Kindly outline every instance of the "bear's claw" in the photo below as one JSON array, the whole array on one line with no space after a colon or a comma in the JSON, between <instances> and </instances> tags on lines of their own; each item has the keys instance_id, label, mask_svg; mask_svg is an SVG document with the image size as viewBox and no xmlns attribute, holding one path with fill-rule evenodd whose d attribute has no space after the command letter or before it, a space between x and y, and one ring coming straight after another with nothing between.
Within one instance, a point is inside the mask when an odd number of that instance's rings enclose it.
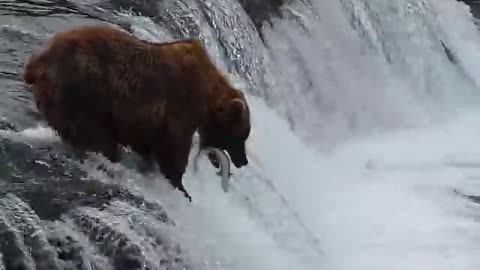
<instances>
[{"instance_id":1,"label":"bear's claw","mask_svg":"<svg viewBox=\"0 0 480 270\"><path fill-rule=\"evenodd\" d=\"M182 192L187 199L191 202L192 202L192 199L188 192L186 190L184 186L182 185L184 184L181 185L175 188Z\"/></svg>"}]
</instances>

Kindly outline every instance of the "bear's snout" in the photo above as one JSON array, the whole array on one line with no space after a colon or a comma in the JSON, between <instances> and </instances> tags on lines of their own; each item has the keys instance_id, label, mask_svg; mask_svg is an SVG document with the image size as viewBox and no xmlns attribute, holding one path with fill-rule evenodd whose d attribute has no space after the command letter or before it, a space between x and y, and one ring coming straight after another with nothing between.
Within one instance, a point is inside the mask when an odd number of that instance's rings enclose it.
<instances>
[{"instance_id":1,"label":"bear's snout","mask_svg":"<svg viewBox=\"0 0 480 270\"><path fill-rule=\"evenodd\" d=\"M232 162L235 166L235 167L240 168L247 165L248 164L248 160L245 152L243 153L235 153L230 155Z\"/></svg>"},{"instance_id":2,"label":"bear's snout","mask_svg":"<svg viewBox=\"0 0 480 270\"><path fill-rule=\"evenodd\" d=\"M235 167L240 168L247 165L248 163L248 159L245 157L243 160L239 161L232 160L232 161L235 166Z\"/></svg>"}]
</instances>

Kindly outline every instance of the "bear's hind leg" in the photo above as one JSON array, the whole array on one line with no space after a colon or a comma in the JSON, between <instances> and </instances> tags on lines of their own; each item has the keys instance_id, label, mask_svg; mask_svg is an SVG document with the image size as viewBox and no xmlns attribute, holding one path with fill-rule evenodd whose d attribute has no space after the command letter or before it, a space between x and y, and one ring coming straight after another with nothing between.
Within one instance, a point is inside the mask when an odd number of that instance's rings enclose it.
<instances>
[{"instance_id":1,"label":"bear's hind leg","mask_svg":"<svg viewBox=\"0 0 480 270\"><path fill-rule=\"evenodd\" d=\"M121 152L117 141L114 135L112 130L105 128L101 129L98 129L96 133L94 133L95 138L94 142L96 150L102 154L113 163L119 162L121 158Z\"/></svg>"},{"instance_id":2,"label":"bear's hind leg","mask_svg":"<svg viewBox=\"0 0 480 270\"><path fill-rule=\"evenodd\" d=\"M135 146L131 146L132 151L136 153L138 157L136 164L137 170L142 174L147 174L151 173L155 171L155 166L154 159L152 156L151 148L150 145L143 145L139 146L137 145L133 145Z\"/></svg>"},{"instance_id":3,"label":"bear's hind leg","mask_svg":"<svg viewBox=\"0 0 480 270\"><path fill-rule=\"evenodd\" d=\"M121 153L113 128L109 125L106 124L101 121L97 121L92 117L78 117L74 123L76 123L76 130L75 137L73 137L74 147L77 151L81 150L86 151L100 153L113 163L119 162L121 157Z\"/></svg>"}]
</instances>

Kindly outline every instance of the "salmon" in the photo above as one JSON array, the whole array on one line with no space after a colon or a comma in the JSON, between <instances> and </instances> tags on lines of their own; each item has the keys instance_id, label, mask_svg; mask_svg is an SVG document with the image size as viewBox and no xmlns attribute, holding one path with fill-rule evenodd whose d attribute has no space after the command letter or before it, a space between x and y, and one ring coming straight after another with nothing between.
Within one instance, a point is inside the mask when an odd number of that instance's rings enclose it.
<instances>
[{"instance_id":1,"label":"salmon","mask_svg":"<svg viewBox=\"0 0 480 270\"><path fill-rule=\"evenodd\" d=\"M217 148L209 147L208 147L199 151L195 157L194 162L194 170L197 171L198 167L197 163L200 153L205 152L215 155L217 161L218 161L220 169L217 173L217 175L221 177L221 185L224 192L228 192L230 177L232 174L230 170L231 165L230 160L226 153L221 150Z\"/></svg>"}]
</instances>

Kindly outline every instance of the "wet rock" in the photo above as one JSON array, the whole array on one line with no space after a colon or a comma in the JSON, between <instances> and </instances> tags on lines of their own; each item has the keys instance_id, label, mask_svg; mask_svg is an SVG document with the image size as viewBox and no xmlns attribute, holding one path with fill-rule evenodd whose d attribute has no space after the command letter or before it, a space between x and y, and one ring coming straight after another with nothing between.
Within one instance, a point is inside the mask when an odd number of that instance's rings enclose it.
<instances>
[{"instance_id":1,"label":"wet rock","mask_svg":"<svg viewBox=\"0 0 480 270\"><path fill-rule=\"evenodd\" d=\"M175 225L160 204L147 201L139 195L133 194L124 188L94 179L84 179L86 173L79 168L74 161L60 152L55 153L55 146L46 151L25 143L15 142L1 137L0 146L0 181L0 253L4 253L3 263L11 269L30 269L30 265L44 266L50 269L88 269L88 266L94 265L111 264L112 269L141 269L146 264L155 265L155 260L142 255L146 247L137 245L130 238L131 236L119 230L108 221L98 217L94 218L76 209L92 209L98 213L112 210L111 201L121 202L142 215L147 215L155 220L168 226ZM83 253L92 248L74 239L73 235L68 234L68 230L74 230L94 246L107 260L86 262ZM161 234L152 237L152 246L160 249L169 248ZM161 257L162 261L175 262L182 261L181 249L177 246L175 256L170 257ZM65 229L67 219L72 221L72 229ZM190 268L182 262L179 266L170 269ZM57 158L52 159L47 152L54 152ZM67 235L60 233L59 230L66 230ZM41 251L49 256L39 256ZM56 223L56 226L43 226ZM91 257L98 259L98 255Z\"/></svg>"},{"instance_id":2,"label":"wet rock","mask_svg":"<svg viewBox=\"0 0 480 270\"><path fill-rule=\"evenodd\" d=\"M272 17L281 17L280 11L280 7L285 4L290 2L293 0L239 0L242 5L249 16L252 20L255 26L259 32L264 22L269 22Z\"/></svg>"},{"instance_id":3,"label":"wet rock","mask_svg":"<svg viewBox=\"0 0 480 270\"><path fill-rule=\"evenodd\" d=\"M471 7L471 11L472 13L476 18L480 18L480 2L477 0L459 0L457 1L463 2Z\"/></svg>"}]
</instances>

